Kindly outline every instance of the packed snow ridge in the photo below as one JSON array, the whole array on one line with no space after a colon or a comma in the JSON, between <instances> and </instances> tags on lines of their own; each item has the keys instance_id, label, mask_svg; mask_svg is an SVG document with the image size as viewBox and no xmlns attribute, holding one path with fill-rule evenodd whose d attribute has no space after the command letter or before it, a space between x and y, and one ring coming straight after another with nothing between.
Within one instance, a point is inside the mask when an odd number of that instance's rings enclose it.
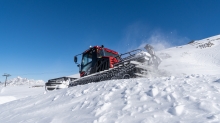
<instances>
[{"instance_id":1,"label":"packed snow ridge","mask_svg":"<svg viewBox=\"0 0 220 123\"><path fill-rule=\"evenodd\" d=\"M220 67L220 52L217 50L220 49L220 35L209 38L195 41L183 46L174 47L155 53L163 59L159 69L165 73L164 76L147 78L141 78L125 80L112 80L75 86L75 87L48 92L44 92L43 88L27 88L28 91L32 92L36 89L40 90L26 97L21 98L16 98L16 100L6 103L0 105L0 121L4 121L5 123L20 122L30 123L35 122L43 123L47 122L56 123L62 123L60 122L70 123L74 122L79 123L113 123L158 123L165 122L174 123L178 122L191 123L199 122L203 123L212 122L220 122ZM9 88L2 88L0 92L0 97L3 95L8 96L13 95L13 89ZM22 94L26 94L24 91ZM13 96L18 97L18 95Z\"/></svg>"}]
</instances>

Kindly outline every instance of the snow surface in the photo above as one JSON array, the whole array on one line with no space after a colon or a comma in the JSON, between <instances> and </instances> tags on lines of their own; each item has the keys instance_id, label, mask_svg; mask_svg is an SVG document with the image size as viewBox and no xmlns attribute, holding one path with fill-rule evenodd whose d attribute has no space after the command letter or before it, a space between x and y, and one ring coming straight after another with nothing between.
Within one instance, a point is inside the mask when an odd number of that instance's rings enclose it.
<instances>
[{"instance_id":1,"label":"snow surface","mask_svg":"<svg viewBox=\"0 0 220 123\"><path fill-rule=\"evenodd\" d=\"M24 86L6 86L8 87L1 86L0 89L0 105L12 101L24 98L31 96L41 94L39 93L44 93L44 87L31 87L27 85L22 85Z\"/></svg>"},{"instance_id":2,"label":"snow surface","mask_svg":"<svg viewBox=\"0 0 220 123\"><path fill-rule=\"evenodd\" d=\"M163 59L159 69L165 73L159 77L143 78L124 80L113 80L76 86L72 88L63 89L49 92L45 92L42 87L36 88L25 88L25 86L11 86L4 88L3 85L0 89L0 101L3 96L11 102L4 103L0 104L0 121L4 121L4 123L22 122L27 123L37 122L42 123L48 122L55 123L70 123L74 122L79 123L99 123L103 122L112 123L156 123L165 122L174 123L178 122L191 123L199 122L204 123L220 122L220 52L217 50L220 49L220 35L197 41L186 45L172 48L157 52L155 53Z\"/></svg>"},{"instance_id":3,"label":"snow surface","mask_svg":"<svg viewBox=\"0 0 220 123\"><path fill-rule=\"evenodd\" d=\"M164 60L162 62L158 69L164 69L169 72L173 75L188 74L206 74L211 75L220 74L220 51L219 53L220 45L220 35L216 36L214 36L209 38L198 41L196 41L193 43L182 46L175 47L171 48L161 51L157 52L158 56ZM206 47L206 44L209 44L209 42L215 44L210 47Z\"/></svg>"},{"instance_id":4,"label":"snow surface","mask_svg":"<svg viewBox=\"0 0 220 123\"><path fill-rule=\"evenodd\" d=\"M32 79L30 80L26 78L22 78L18 76L17 78L12 79L8 81L6 87L4 87L5 85L5 83L0 83L0 104L6 103L12 101L19 99L28 97L29 96L37 95L43 91L44 91L44 84L45 84L43 80L34 80Z\"/></svg>"}]
</instances>

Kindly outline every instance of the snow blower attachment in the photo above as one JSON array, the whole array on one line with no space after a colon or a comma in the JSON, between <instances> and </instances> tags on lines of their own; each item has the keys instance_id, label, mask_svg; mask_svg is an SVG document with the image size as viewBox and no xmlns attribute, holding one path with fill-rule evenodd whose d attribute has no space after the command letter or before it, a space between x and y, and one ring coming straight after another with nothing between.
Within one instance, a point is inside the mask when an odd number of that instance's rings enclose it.
<instances>
[{"instance_id":1,"label":"snow blower attachment","mask_svg":"<svg viewBox=\"0 0 220 123\"><path fill-rule=\"evenodd\" d=\"M125 79L141 77L145 77L155 70L157 70L158 66L161 62L160 58L156 56L152 46L148 45L145 46L145 49L149 52L144 52L140 49L135 50L122 54L119 55L118 52L105 48L102 44L101 48L100 46L96 46L92 47L81 54L77 55L74 58L74 62L79 65L77 65L79 68L80 78L70 82L69 86L73 86L85 84L93 82L97 82L106 80L117 79ZM77 56L82 55L82 59L81 64L78 63Z\"/></svg>"}]
</instances>

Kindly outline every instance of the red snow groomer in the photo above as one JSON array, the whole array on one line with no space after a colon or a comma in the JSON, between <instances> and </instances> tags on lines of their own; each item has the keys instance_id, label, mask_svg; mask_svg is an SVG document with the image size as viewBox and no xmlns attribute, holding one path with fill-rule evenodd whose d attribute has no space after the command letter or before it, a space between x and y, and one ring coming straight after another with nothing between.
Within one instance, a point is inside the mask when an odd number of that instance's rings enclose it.
<instances>
[{"instance_id":1,"label":"red snow groomer","mask_svg":"<svg viewBox=\"0 0 220 123\"><path fill-rule=\"evenodd\" d=\"M80 78L75 80L71 82L69 86L73 86L90 83L91 82L97 82L106 80L117 79L125 79L141 77L145 76L151 72L152 71L156 70L161 61L155 54L153 50L153 47L149 45L146 45L145 48L148 52L144 52L140 49L134 50L123 54L119 54L116 51L106 48L102 45L103 46L97 46L91 47L83 53L79 54L74 57L74 62L79 65L77 65L79 68ZM77 57L82 54L82 59L80 65L78 62Z\"/></svg>"}]
</instances>

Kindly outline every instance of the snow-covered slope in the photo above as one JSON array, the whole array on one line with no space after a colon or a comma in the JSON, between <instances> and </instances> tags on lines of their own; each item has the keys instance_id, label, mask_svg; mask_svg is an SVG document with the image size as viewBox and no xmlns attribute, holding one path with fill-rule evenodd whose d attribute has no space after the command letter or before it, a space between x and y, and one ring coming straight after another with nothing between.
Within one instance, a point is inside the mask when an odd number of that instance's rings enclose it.
<instances>
[{"instance_id":1,"label":"snow-covered slope","mask_svg":"<svg viewBox=\"0 0 220 123\"><path fill-rule=\"evenodd\" d=\"M170 72L170 74L174 75L187 74L206 74L211 75L220 74L220 50L219 52L220 46L220 35L216 36L215 36L205 39L196 41L192 43L182 46L175 47L171 48L161 51L157 52L158 56L160 56L163 60L163 61L159 67L161 69L163 69Z\"/></svg>"},{"instance_id":2,"label":"snow-covered slope","mask_svg":"<svg viewBox=\"0 0 220 123\"><path fill-rule=\"evenodd\" d=\"M205 39L199 40L189 44L164 50L156 53L164 60L158 68L166 72L168 76L122 80L117 80L105 81L97 83L92 83L85 85L81 85L71 88L48 92L36 92L37 95L24 98L0 105L0 121L4 121L5 123L18 122L30 123L35 122L45 123L43 122L59 123L63 122L68 123L76 122L77 123L99 123L103 122L112 123L154 123L167 122L172 123L181 122L192 123L199 122L203 123L212 122L220 122L220 55L219 48L220 50L220 35ZM0 90L0 94L6 94L5 88ZM10 89L11 88L7 88L9 93ZM31 89L27 91L33 92Z\"/></svg>"},{"instance_id":3,"label":"snow-covered slope","mask_svg":"<svg viewBox=\"0 0 220 123\"><path fill-rule=\"evenodd\" d=\"M11 86L3 87L5 86L0 87L0 105L11 101L17 100L31 96L41 94L39 93L44 93L44 89L45 90L43 86L39 87L34 87L27 85L24 85L20 86Z\"/></svg>"},{"instance_id":4,"label":"snow-covered slope","mask_svg":"<svg viewBox=\"0 0 220 123\"><path fill-rule=\"evenodd\" d=\"M198 122L210 122L219 121L220 115L220 96L219 98L220 90L220 76L190 75L192 76L173 77L175 76L167 77L163 77L151 79L116 80L77 86L73 88L66 89L50 92L36 96L28 97L24 99L0 105L0 120L6 123L15 122L26 122L31 123L37 121L43 123L47 122L58 123L70 123L74 122L79 123L96 123L105 122L110 123L114 122L121 123L141 123L170 122L168 123L177 122L189 122L193 123Z\"/></svg>"},{"instance_id":5,"label":"snow-covered slope","mask_svg":"<svg viewBox=\"0 0 220 123\"><path fill-rule=\"evenodd\" d=\"M6 103L11 101L23 98L30 96L36 95L40 93L44 93L41 91L44 91L44 84L45 84L43 80L36 80L30 79L30 80L26 78L22 78L18 76L18 77L12 79L7 81L7 85L5 88L5 83L1 83L0 86L0 104ZM35 88L36 87L38 88Z\"/></svg>"}]
</instances>

